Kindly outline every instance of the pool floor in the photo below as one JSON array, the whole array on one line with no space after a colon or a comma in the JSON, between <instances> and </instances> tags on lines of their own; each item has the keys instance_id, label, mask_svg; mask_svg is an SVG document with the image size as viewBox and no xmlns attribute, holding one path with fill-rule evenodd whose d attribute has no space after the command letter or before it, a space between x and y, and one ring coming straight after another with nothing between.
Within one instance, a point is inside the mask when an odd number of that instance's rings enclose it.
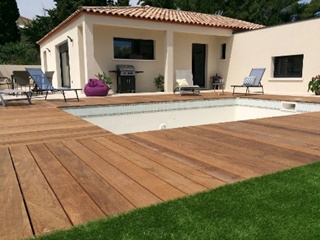
<instances>
[{"instance_id":1,"label":"pool floor","mask_svg":"<svg viewBox=\"0 0 320 240\"><path fill-rule=\"evenodd\" d=\"M283 116L298 114L293 112L270 109L241 106L227 106L225 107L203 108L195 109L167 111L147 113L127 114L107 116L85 117L83 119L116 134L121 134L138 132L151 131L162 129L169 129L190 126L194 126L227 122L237 121L270 117Z\"/></svg>"}]
</instances>

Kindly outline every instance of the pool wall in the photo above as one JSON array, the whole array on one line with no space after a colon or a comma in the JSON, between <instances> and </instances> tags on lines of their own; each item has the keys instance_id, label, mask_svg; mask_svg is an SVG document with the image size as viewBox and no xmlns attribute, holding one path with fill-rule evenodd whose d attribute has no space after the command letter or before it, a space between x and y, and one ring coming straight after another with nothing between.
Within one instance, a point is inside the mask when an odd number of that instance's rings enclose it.
<instances>
[{"instance_id":1,"label":"pool wall","mask_svg":"<svg viewBox=\"0 0 320 240\"><path fill-rule=\"evenodd\" d=\"M320 104L300 102L294 102L294 109L292 103L286 104L287 102L272 100L251 99L245 98L231 98L229 99L216 99L184 101L142 103L126 104L120 104L99 106L79 107L71 107L63 108L63 110L71 114L82 118L86 117L103 116L123 115L141 113L147 113L168 111L185 110L191 109L210 108L232 106L242 106L260 108L271 109L283 111L289 111L301 113L308 112L320 111ZM285 106L292 106L289 108L283 107Z\"/></svg>"}]
</instances>

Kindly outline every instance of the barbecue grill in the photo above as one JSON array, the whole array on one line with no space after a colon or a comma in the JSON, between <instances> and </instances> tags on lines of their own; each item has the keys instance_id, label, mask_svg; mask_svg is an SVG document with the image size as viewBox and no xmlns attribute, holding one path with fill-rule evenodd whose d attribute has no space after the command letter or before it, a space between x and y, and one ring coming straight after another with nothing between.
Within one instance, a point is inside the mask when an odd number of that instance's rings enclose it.
<instances>
[{"instance_id":1,"label":"barbecue grill","mask_svg":"<svg viewBox=\"0 0 320 240\"><path fill-rule=\"evenodd\" d=\"M117 92L135 92L135 77L136 71L133 65L116 65L117 81Z\"/></svg>"}]
</instances>

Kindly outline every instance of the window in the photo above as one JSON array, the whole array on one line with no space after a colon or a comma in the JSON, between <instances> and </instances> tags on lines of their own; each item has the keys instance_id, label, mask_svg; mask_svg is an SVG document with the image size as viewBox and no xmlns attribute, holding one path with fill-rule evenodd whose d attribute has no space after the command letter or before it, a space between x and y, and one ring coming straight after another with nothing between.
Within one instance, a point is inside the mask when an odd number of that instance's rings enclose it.
<instances>
[{"instance_id":1,"label":"window","mask_svg":"<svg viewBox=\"0 0 320 240\"><path fill-rule=\"evenodd\" d=\"M274 59L274 77L276 78L289 77L298 77L296 78L302 77L303 61L303 55L294 55L290 56L286 56L276 57Z\"/></svg>"},{"instance_id":2,"label":"window","mask_svg":"<svg viewBox=\"0 0 320 240\"><path fill-rule=\"evenodd\" d=\"M119 59L144 59L153 60L154 58L154 41L152 40L131 39L121 38L114 38L114 58Z\"/></svg>"},{"instance_id":3,"label":"window","mask_svg":"<svg viewBox=\"0 0 320 240\"><path fill-rule=\"evenodd\" d=\"M220 59L226 59L226 43L223 43L221 46L221 50Z\"/></svg>"}]
</instances>

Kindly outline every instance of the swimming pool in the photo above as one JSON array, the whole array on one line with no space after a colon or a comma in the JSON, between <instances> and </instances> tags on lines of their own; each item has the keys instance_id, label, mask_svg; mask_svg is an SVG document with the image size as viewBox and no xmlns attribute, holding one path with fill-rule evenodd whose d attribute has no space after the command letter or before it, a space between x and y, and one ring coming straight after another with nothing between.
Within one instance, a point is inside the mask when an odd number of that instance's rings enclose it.
<instances>
[{"instance_id":1,"label":"swimming pool","mask_svg":"<svg viewBox=\"0 0 320 240\"><path fill-rule=\"evenodd\" d=\"M146 103L125 104L75 108L64 108L64 110L72 114L80 117L92 123L117 134L156 130L160 129L199 125L244 120L298 114L304 112L320 111L320 104L308 103L275 101L254 99L236 98L229 99L205 100Z\"/></svg>"}]
</instances>

